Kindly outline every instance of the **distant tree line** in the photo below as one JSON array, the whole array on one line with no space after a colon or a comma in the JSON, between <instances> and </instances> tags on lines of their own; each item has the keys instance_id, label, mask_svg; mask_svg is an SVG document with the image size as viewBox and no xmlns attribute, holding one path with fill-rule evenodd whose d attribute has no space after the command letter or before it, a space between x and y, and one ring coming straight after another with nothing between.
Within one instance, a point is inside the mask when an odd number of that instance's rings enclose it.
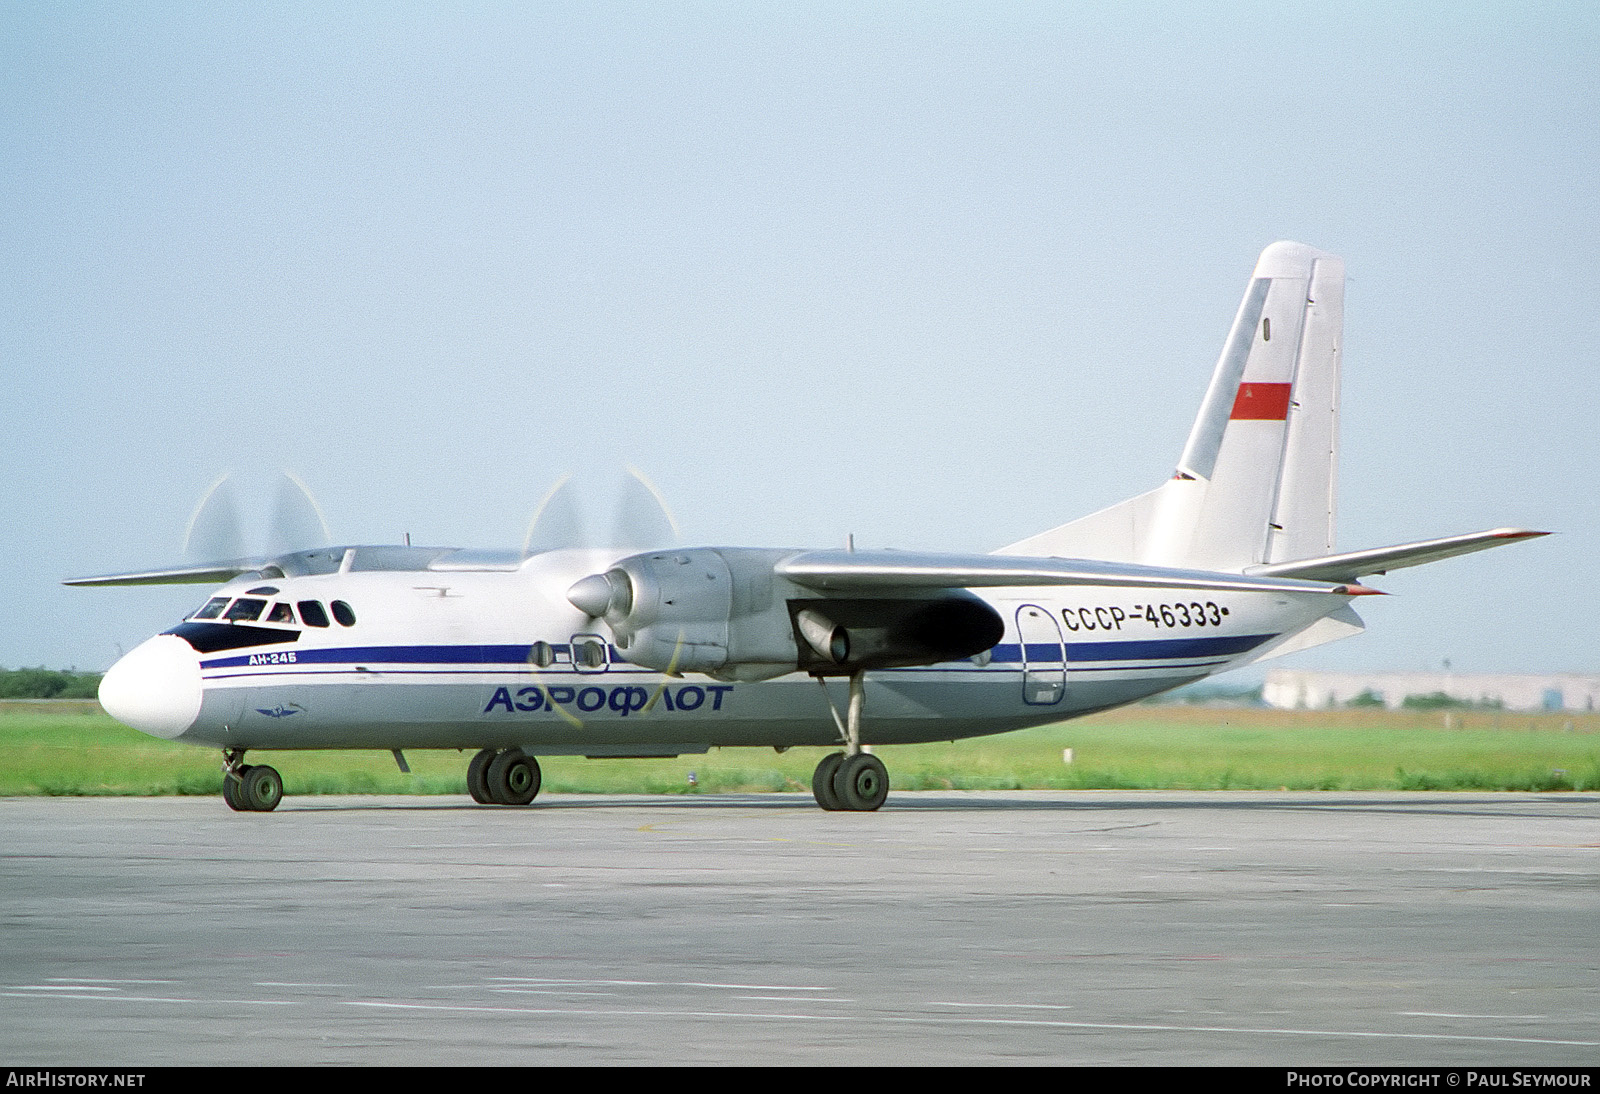
<instances>
[{"instance_id":1,"label":"distant tree line","mask_svg":"<svg viewBox=\"0 0 1600 1094\"><path fill-rule=\"evenodd\" d=\"M1499 699L1462 700L1440 691L1427 694L1406 696L1401 705L1404 710L1504 710L1504 702Z\"/></svg>"},{"instance_id":2,"label":"distant tree line","mask_svg":"<svg viewBox=\"0 0 1600 1094\"><path fill-rule=\"evenodd\" d=\"M24 699L73 698L92 699L96 697L101 674L93 673L81 673L74 670L57 671L40 668L24 668L12 670L0 668L0 699Z\"/></svg>"},{"instance_id":3,"label":"distant tree line","mask_svg":"<svg viewBox=\"0 0 1600 1094\"><path fill-rule=\"evenodd\" d=\"M1145 699L1143 703L1152 705L1175 704L1232 706L1263 706L1263 685L1247 686L1234 684L1202 682L1183 686Z\"/></svg>"},{"instance_id":4,"label":"distant tree line","mask_svg":"<svg viewBox=\"0 0 1600 1094\"><path fill-rule=\"evenodd\" d=\"M1495 711L1504 709L1504 702L1499 698L1491 699L1467 700L1453 697L1441 691L1431 693L1407 695L1401 702L1401 709L1426 711L1439 710L1482 710ZM1351 708L1381 708L1387 705L1383 697L1369 688L1346 702L1345 706Z\"/></svg>"}]
</instances>

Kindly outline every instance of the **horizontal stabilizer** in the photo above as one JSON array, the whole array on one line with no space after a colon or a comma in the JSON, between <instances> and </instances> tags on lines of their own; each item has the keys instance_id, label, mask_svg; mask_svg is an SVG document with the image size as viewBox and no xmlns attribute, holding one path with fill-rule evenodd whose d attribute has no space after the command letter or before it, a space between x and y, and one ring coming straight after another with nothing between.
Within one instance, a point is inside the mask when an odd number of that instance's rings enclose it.
<instances>
[{"instance_id":1,"label":"horizontal stabilizer","mask_svg":"<svg viewBox=\"0 0 1600 1094\"><path fill-rule=\"evenodd\" d=\"M1420 565L1546 534L1546 532L1507 528L1492 530L1367 550L1250 567L1245 572L1251 576L1290 578L1314 581L1337 582L1355 581L1364 576Z\"/></svg>"},{"instance_id":2,"label":"horizontal stabilizer","mask_svg":"<svg viewBox=\"0 0 1600 1094\"><path fill-rule=\"evenodd\" d=\"M863 552L828 550L799 553L777 563L776 574L800 585L819 590L854 592L891 589L1060 586L1121 586L1150 588L1329 593L1341 595L1361 595L1372 591L1358 586L1336 585L1272 576L1250 576L1078 559L880 551Z\"/></svg>"}]
</instances>

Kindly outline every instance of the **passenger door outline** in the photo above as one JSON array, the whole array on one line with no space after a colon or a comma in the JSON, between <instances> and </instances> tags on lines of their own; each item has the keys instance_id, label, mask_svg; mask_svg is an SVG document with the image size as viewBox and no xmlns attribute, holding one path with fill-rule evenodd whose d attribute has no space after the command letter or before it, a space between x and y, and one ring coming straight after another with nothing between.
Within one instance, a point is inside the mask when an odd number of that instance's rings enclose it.
<instances>
[{"instance_id":1,"label":"passenger door outline","mask_svg":"<svg viewBox=\"0 0 1600 1094\"><path fill-rule=\"evenodd\" d=\"M1050 706L1060 703L1066 692L1066 669L1065 648L1061 628L1050 611L1038 605L1025 604L1018 607L1016 617L1023 667L1023 700L1027 705Z\"/></svg>"}]
</instances>

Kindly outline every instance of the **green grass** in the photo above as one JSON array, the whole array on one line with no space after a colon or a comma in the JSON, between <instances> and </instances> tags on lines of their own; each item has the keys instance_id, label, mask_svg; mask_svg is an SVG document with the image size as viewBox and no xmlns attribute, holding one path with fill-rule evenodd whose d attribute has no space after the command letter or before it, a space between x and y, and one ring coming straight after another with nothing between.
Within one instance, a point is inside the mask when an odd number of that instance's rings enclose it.
<instances>
[{"instance_id":1,"label":"green grass","mask_svg":"<svg viewBox=\"0 0 1600 1094\"><path fill-rule=\"evenodd\" d=\"M1320 713L1147 705L1012 734L951 743L876 748L890 771L893 789L1065 789L1600 790L1600 715L1535 715L1498 712L1449 712L1436 712L1349 710ZM0 796L219 794L220 758L216 751L164 741L119 726L90 703L0 703ZM825 750L802 747L780 755L769 749L738 748L669 760L593 760L565 757L542 758L546 789L559 792L636 793L809 790L812 769ZM283 774L287 794L464 794L467 752L407 751L412 774L402 774L384 751L251 752L249 762L272 763ZM1073 748L1074 763L1063 764L1062 749Z\"/></svg>"}]
</instances>

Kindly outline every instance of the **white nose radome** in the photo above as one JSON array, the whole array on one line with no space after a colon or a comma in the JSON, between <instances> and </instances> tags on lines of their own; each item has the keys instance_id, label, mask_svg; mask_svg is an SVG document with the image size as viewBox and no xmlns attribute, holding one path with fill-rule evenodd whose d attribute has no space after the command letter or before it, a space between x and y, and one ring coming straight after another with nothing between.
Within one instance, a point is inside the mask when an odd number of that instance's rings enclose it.
<instances>
[{"instance_id":1,"label":"white nose radome","mask_svg":"<svg viewBox=\"0 0 1600 1094\"><path fill-rule=\"evenodd\" d=\"M101 706L116 720L145 733L166 738L176 738L193 724L199 713L203 695L203 687L198 655L188 643L174 635L158 635L141 644L113 665L101 680L98 693Z\"/></svg>"}]
</instances>

